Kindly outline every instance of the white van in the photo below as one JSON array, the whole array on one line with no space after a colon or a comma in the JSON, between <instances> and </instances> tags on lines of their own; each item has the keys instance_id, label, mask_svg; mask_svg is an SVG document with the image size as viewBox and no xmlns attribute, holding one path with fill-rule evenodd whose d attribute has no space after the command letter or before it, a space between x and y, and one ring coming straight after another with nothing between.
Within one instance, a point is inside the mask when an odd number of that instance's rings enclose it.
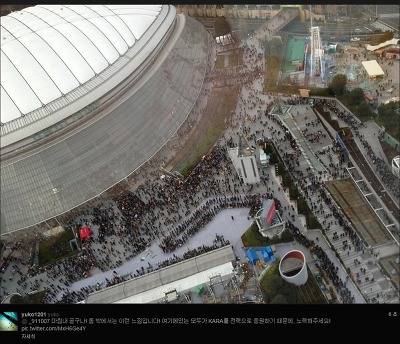
<instances>
[{"instance_id":1,"label":"white van","mask_svg":"<svg viewBox=\"0 0 400 344\"><path fill-rule=\"evenodd\" d=\"M269 158L262 148L259 149L259 154L261 166L267 166L269 162Z\"/></svg>"}]
</instances>

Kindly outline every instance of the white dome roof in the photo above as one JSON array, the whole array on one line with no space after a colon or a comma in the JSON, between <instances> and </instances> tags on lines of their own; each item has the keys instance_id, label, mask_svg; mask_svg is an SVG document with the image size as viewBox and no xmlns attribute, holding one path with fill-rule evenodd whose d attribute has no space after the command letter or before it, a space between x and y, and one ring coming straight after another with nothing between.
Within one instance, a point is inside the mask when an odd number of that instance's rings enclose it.
<instances>
[{"instance_id":1,"label":"white dome roof","mask_svg":"<svg viewBox=\"0 0 400 344\"><path fill-rule=\"evenodd\" d=\"M0 76L1 92L1 122L6 123L33 111L61 97L91 79L111 65L138 41L155 20L161 11L162 5L38 5L1 17L1 72Z\"/></svg>"}]
</instances>

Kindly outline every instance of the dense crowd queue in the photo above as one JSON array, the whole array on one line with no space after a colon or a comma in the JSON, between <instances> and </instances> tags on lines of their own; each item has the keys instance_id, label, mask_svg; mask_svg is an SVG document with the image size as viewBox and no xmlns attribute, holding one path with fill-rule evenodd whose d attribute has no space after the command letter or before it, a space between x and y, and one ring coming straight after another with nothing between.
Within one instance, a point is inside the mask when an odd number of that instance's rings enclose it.
<instances>
[{"instance_id":1,"label":"dense crowd queue","mask_svg":"<svg viewBox=\"0 0 400 344\"><path fill-rule=\"evenodd\" d=\"M400 196L399 179L391 172L390 168L386 162L376 155L371 146L368 142L364 136L360 131L360 127L366 125L356 119L355 116L346 110L338 106L336 101L324 100L318 100L318 102L325 106L350 127L355 136L359 139L368 156L373 164L381 179L386 188L389 189L398 202L400 200ZM384 133L380 133L380 137L381 139Z\"/></svg>"}]
</instances>

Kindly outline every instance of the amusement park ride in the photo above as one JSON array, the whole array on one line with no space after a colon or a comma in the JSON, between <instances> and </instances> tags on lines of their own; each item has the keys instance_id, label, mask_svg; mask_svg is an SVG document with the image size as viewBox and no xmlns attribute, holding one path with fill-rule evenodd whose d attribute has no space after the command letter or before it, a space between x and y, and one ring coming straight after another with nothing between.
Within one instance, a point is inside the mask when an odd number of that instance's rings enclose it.
<instances>
[{"instance_id":1,"label":"amusement park ride","mask_svg":"<svg viewBox=\"0 0 400 344\"><path fill-rule=\"evenodd\" d=\"M311 24L310 31L310 43L311 47L310 56L310 76L309 80L312 84L317 85L323 82L324 78L324 72L323 57L324 51L321 42L319 26L313 26L311 7L310 4L310 20Z\"/></svg>"}]
</instances>

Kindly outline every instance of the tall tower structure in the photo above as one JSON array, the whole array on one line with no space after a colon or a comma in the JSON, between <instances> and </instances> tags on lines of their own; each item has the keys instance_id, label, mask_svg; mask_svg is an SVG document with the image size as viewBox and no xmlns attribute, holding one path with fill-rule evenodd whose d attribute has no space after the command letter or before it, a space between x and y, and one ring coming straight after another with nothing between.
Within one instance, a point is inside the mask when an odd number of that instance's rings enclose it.
<instances>
[{"instance_id":1,"label":"tall tower structure","mask_svg":"<svg viewBox=\"0 0 400 344\"><path fill-rule=\"evenodd\" d=\"M311 4L310 6L310 25L311 23L310 32L310 43L311 47L310 56L310 78L311 82L315 84L318 79L322 81L324 78L323 54L323 52L320 35L320 31L318 26L313 26L313 17L311 9Z\"/></svg>"}]
</instances>

